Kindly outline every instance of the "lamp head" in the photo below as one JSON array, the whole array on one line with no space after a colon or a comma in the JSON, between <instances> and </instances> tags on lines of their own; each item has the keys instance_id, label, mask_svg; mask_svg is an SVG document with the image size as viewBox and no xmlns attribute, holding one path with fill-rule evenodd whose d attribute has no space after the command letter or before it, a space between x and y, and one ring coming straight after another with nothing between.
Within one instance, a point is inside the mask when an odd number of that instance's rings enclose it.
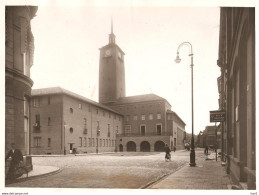
<instances>
[{"instance_id":1,"label":"lamp head","mask_svg":"<svg viewBox=\"0 0 259 195\"><path fill-rule=\"evenodd\" d=\"M179 57L179 52L177 52L177 56L175 60L176 63L180 63L181 61L181 59Z\"/></svg>"}]
</instances>

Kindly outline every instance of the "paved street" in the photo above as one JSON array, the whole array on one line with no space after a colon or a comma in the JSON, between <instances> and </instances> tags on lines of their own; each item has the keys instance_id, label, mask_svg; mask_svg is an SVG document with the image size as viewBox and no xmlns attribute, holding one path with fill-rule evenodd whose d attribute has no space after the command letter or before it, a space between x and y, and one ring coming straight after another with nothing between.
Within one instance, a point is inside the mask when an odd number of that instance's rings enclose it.
<instances>
[{"instance_id":1,"label":"paved street","mask_svg":"<svg viewBox=\"0 0 259 195\"><path fill-rule=\"evenodd\" d=\"M61 168L61 172L53 175L46 176L12 184L9 184L5 187L29 187L66 188L132 188L134 189L146 187L150 184L169 174L174 172L185 164L189 162L189 151L179 150L181 151L172 152L172 162L165 162L164 157L164 153L125 153L103 154L91 154L79 156L70 155L55 157L33 157L33 165L52 166L56 166ZM195 158L200 157L197 154Z\"/></svg>"}]
</instances>

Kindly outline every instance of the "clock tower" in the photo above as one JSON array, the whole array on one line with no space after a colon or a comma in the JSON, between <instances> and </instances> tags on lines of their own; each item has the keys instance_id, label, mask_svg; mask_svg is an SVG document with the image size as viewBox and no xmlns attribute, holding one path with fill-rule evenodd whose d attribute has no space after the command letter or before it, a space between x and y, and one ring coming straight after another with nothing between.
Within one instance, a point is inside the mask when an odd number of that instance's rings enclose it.
<instances>
[{"instance_id":1,"label":"clock tower","mask_svg":"<svg viewBox=\"0 0 259 195\"><path fill-rule=\"evenodd\" d=\"M115 102L118 98L123 97L125 97L125 81L124 58L124 53L120 48L115 42L115 36L113 32L113 22L111 22L111 34L109 34L109 43L105 46L101 48L100 49L99 72L99 103L107 104L110 103Z\"/></svg>"}]
</instances>

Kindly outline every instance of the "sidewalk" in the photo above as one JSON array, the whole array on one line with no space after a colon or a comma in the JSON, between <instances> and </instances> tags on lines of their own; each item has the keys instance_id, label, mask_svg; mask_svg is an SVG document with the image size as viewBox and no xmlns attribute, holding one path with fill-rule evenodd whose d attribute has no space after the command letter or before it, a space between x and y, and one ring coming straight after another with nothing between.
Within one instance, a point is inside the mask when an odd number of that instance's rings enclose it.
<instances>
[{"instance_id":1,"label":"sidewalk","mask_svg":"<svg viewBox=\"0 0 259 195\"><path fill-rule=\"evenodd\" d=\"M221 189L226 190L232 188L232 183L228 175L226 174L225 169L221 164L221 160L219 157L216 162L215 156L215 152L208 156L208 160L205 160L205 156L199 150L196 154L196 167L190 167L189 164L186 165L177 171L156 183L150 186L149 185L149 189L182 189L186 190L191 189L202 189L206 190Z\"/></svg>"},{"instance_id":2,"label":"sidewalk","mask_svg":"<svg viewBox=\"0 0 259 195\"><path fill-rule=\"evenodd\" d=\"M8 181L7 179L6 184L12 183L19 182L27 180L38 177L40 177L53 174L58 173L60 171L61 171L59 167L49 166L43 166L33 165L33 170L29 172L28 171L28 175L25 173L21 176L18 178L17 178L13 181Z\"/></svg>"}]
</instances>

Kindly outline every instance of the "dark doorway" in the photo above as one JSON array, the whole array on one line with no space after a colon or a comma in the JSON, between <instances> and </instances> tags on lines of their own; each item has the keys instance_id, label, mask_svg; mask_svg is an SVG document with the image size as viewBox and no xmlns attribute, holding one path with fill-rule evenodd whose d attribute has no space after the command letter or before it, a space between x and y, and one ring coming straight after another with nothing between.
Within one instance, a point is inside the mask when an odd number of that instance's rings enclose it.
<instances>
[{"instance_id":1,"label":"dark doorway","mask_svg":"<svg viewBox=\"0 0 259 195\"><path fill-rule=\"evenodd\" d=\"M119 146L119 151L122 152L123 152L123 145L121 143Z\"/></svg>"},{"instance_id":2,"label":"dark doorway","mask_svg":"<svg viewBox=\"0 0 259 195\"><path fill-rule=\"evenodd\" d=\"M135 142L131 141L130 140L127 144L127 151L130 152L136 152L136 146Z\"/></svg>"},{"instance_id":3,"label":"dark doorway","mask_svg":"<svg viewBox=\"0 0 259 195\"><path fill-rule=\"evenodd\" d=\"M154 151L159 152L164 152L165 144L163 141L157 141L154 146Z\"/></svg>"},{"instance_id":4,"label":"dark doorway","mask_svg":"<svg viewBox=\"0 0 259 195\"><path fill-rule=\"evenodd\" d=\"M140 145L140 151L143 152L150 152L150 146L149 142L145 141L143 141Z\"/></svg>"}]
</instances>

